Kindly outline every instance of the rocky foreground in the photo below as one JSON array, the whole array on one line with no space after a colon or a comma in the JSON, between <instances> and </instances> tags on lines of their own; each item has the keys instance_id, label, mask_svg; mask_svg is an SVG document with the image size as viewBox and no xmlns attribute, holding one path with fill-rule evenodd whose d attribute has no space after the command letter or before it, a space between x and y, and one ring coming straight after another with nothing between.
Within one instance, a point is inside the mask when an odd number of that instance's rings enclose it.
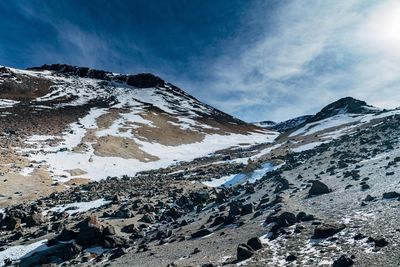
<instances>
[{"instance_id":1,"label":"rocky foreground","mask_svg":"<svg viewBox=\"0 0 400 267\"><path fill-rule=\"evenodd\" d=\"M247 160L272 144L220 151L211 156L153 171L142 172L132 177L125 176L121 179L111 177L97 182L73 186L67 190L49 195L36 201L6 208L1 216L0 255L10 255L5 252L18 245L38 244L36 249L18 260L2 258L5 265L30 266L60 264L64 266L323 266L343 267L348 266L399 266L400 230L398 226L400 198L398 172L400 165L399 149L400 115L387 116L374 126L361 127L352 133L304 151L287 153L269 153L254 161ZM205 186L210 180L223 174L256 172L265 161L280 164L280 168L269 171L256 181L216 187Z\"/></svg>"}]
</instances>

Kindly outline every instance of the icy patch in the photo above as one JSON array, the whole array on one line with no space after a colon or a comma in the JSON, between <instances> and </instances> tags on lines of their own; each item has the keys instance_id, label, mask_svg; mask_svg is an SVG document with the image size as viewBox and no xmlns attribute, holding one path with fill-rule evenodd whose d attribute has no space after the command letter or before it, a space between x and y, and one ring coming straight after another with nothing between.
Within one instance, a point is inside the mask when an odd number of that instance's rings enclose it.
<instances>
[{"instance_id":1,"label":"icy patch","mask_svg":"<svg viewBox=\"0 0 400 267\"><path fill-rule=\"evenodd\" d=\"M269 172L280 168L283 164L277 165L275 165L271 163L266 163L262 165L262 168L254 170L253 172L249 173L244 173L234 174L220 178L213 179L210 181L201 182L205 185L211 187L230 187L238 184L242 184L246 182L254 183L256 181L262 178L265 174Z\"/></svg>"},{"instance_id":2,"label":"icy patch","mask_svg":"<svg viewBox=\"0 0 400 267\"><path fill-rule=\"evenodd\" d=\"M101 207L110 203L111 203L111 201L107 201L104 199L93 200L95 201L85 202L78 202L62 205L58 205L48 210L52 212L58 212L58 213L66 211L70 216L71 215L84 212Z\"/></svg>"},{"instance_id":3,"label":"icy patch","mask_svg":"<svg viewBox=\"0 0 400 267\"><path fill-rule=\"evenodd\" d=\"M5 266L4 261L4 260L8 259L13 260L17 260L31 255L34 253L48 249L48 246L44 244L47 242L47 239L32 244L19 246L14 246L0 252L0 266Z\"/></svg>"}]
</instances>

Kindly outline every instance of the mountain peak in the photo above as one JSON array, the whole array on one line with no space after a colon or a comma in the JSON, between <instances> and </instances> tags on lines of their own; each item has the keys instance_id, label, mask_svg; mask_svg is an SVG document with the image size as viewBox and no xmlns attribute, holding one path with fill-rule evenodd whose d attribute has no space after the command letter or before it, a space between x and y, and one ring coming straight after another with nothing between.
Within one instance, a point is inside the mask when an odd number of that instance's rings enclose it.
<instances>
[{"instance_id":1,"label":"mountain peak","mask_svg":"<svg viewBox=\"0 0 400 267\"><path fill-rule=\"evenodd\" d=\"M318 113L308 120L308 122L312 122L321 120L330 117L341 114L356 114L375 113L377 109L374 107L369 105L364 101L356 99L352 97L344 97L326 106Z\"/></svg>"},{"instance_id":2,"label":"mountain peak","mask_svg":"<svg viewBox=\"0 0 400 267\"><path fill-rule=\"evenodd\" d=\"M112 72L84 67L75 66L64 64L54 64L48 65L46 64L39 67L28 68L28 70L40 70L38 71L46 70L69 76L77 76L83 78L88 78L125 83L131 86L141 88L145 88L156 87L165 85L165 81L161 79L161 78L150 73L142 73L129 75L117 74L112 73Z\"/></svg>"}]
</instances>

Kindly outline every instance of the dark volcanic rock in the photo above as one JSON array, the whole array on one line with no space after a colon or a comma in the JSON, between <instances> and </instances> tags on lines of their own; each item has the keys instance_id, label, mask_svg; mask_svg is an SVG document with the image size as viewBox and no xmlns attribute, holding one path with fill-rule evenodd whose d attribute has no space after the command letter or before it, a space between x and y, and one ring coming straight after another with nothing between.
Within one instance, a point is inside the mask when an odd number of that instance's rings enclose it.
<instances>
[{"instance_id":1,"label":"dark volcanic rock","mask_svg":"<svg viewBox=\"0 0 400 267\"><path fill-rule=\"evenodd\" d=\"M30 215L26 217L26 226L29 227L37 226L41 225L46 222L46 220L44 216L40 213L36 213L31 215Z\"/></svg>"},{"instance_id":2,"label":"dark volcanic rock","mask_svg":"<svg viewBox=\"0 0 400 267\"><path fill-rule=\"evenodd\" d=\"M237 248L237 260L240 261L247 259L253 256L254 255L254 251L251 247L246 244L240 244Z\"/></svg>"},{"instance_id":3,"label":"dark volcanic rock","mask_svg":"<svg viewBox=\"0 0 400 267\"><path fill-rule=\"evenodd\" d=\"M329 237L339 232L345 228L346 226L343 224L320 224L322 225L317 225L314 230L314 234L312 238L314 239L325 238Z\"/></svg>"},{"instance_id":4,"label":"dark volcanic rock","mask_svg":"<svg viewBox=\"0 0 400 267\"><path fill-rule=\"evenodd\" d=\"M77 237L79 233L70 229L67 229L65 227L57 237L57 240L62 241L69 241L77 238Z\"/></svg>"},{"instance_id":5,"label":"dark volcanic rock","mask_svg":"<svg viewBox=\"0 0 400 267\"><path fill-rule=\"evenodd\" d=\"M376 247L384 247L388 245L388 242L383 238L377 238L379 239L375 239L374 242Z\"/></svg>"},{"instance_id":6,"label":"dark volcanic rock","mask_svg":"<svg viewBox=\"0 0 400 267\"><path fill-rule=\"evenodd\" d=\"M313 180L315 181L312 181L312 185L308 193L309 196L316 196L328 193L332 192L331 191L328 187L328 186L321 182L317 180Z\"/></svg>"},{"instance_id":7,"label":"dark volcanic rock","mask_svg":"<svg viewBox=\"0 0 400 267\"><path fill-rule=\"evenodd\" d=\"M297 258L295 255L291 254L287 256L286 259L287 262L292 262L296 260Z\"/></svg>"},{"instance_id":8,"label":"dark volcanic rock","mask_svg":"<svg viewBox=\"0 0 400 267\"><path fill-rule=\"evenodd\" d=\"M383 194L382 198L385 199L399 198L400 196L400 194L394 191L390 192L383 193Z\"/></svg>"},{"instance_id":9,"label":"dark volcanic rock","mask_svg":"<svg viewBox=\"0 0 400 267\"><path fill-rule=\"evenodd\" d=\"M254 237L252 238L247 241L247 245L251 247L255 251L263 248L263 245L261 241L258 237Z\"/></svg>"},{"instance_id":10,"label":"dark volcanic rock","mask_svg":"<svg viewBox=\"0 0 400 267\"><path fill-rule=\"evenodd\" d=\"M198 231L191 234L192 238L196 238L203 237L209 235L213 233L212 231L206 228L202 229L201 229Z\"/></svg>"},{"instance_id":11,"label":"dark volcanic rock","mask_svg":"<svg viewBox=\"0 0 400 267\"><path fill-rule=\"evenodd\" d=\"M61 247L58 252L59 257L63 260L65 261L70 260L76 257L82 250L82 249L80 246L73 242L74 243L69 243L62 246Z\"/></svg>"},{"instance_id":12,"label":"dark volcanic rock","mask_svg":"<svg viewBox=\"0 0 400 267\"><path fill-rule=\"evenodd\" d=\"M296 222L296 215L290 212L284 212L278 216L276 220L276 222L279 226L283 227L287 227L295 224Z\"/></svg>"},{"instance_id":13,"label":"dark volcanic rock","mask_svg":"<svg viewBox=\"0 0 400 267\"><path fill-rule=\"evenodd\" d=\"M222 215L223 216L217 216L214 220L212 224L211 223L210 227L213 227L221 224L224 223L224 222L226 218L226 217Z\"/></svg>"},{"instance_id":14,"label":"dark volcanic rock","mask_svg":"<svg viewBox=\"0 0 400 267\"><path fill-rule=\"evenodd\" d=\"M242 207L241 214L242 216L253 213L254 209L254 205L251 203L249 203L247 204Z\"/></svg>"},{"instance_id":15,"label":"dark volcanic rock","mask_svg":"<svg viewBox=\"0 0 400 267\"><path fill-rule=\"evenodd\" d=\"M140 88L147 88L160 86L164 86L165 82L160 78L149 73L139 73L141 74L132 75L128 76L127 83L129 85Z\"/></svg>"},{"instance_id":16,"label":"dark volcanic rock","mask_svg":"<svg viewBox=\"0 0 400 267\"><path fill-rule=\"evenodd\" d=\"M77 243L83 247L84 248L86 248L100 243L102 238L103 232L103 227L100 222L96 216L91 216L86 219L80 223L78 225L79 233L77 239Z\"/></svg>"},{"instance_id":17,"label":"dark volcanic rock","mask_svg":"<svg viewBox=\"0 0 400 267\"><path fill-rule=\"evenodd\" d=\"M12 217L7 216L1 223L2 226L5 226L5 229L8 231L12 231L21 227L21 220L20 218Z\"/></svg>"},{"instance_id":18,"label":"dark volcanic rock","mask_svg":"<svg viewBox=\"0 0 400 267\"><path fill-rule=\"evenodd\" d=\"M341 257L334 261L332 267L348 267L353 265L354 263L352 259L344 255L341 256Z\"/></svg>"},{"instance_id":19,"label":"dark volcanic rock","mask_svg":"<svg viewBox=\"0 0 400 267\"><path fill-rule=\"evenodd\" d=\"M133 224L128 224L130 225L127 225L121 228L121 231L127 233L137 233L141 231Z\"/></svg>"},{"instance_id":20,"label":"dark volcanic rock","mask_svg":"<svg viewBox=\"0 0 400 267\"><path fill-rule=\"evenodd\" d=\"M149 213L148 213L144 215L143 216L139 221L145 222L151 224L155 223L155 219L154 215L153 215Z\"/></svg>"},{"instance_id":21,"label":"dark volcanic rock","mask_svg":"<svg viewBox=\"0 0 400 267\"><path fill-rule=\"evenodd\" d=\"M297 220L300 221L311 221L315 219L315 217L314 216L310 214L306 214L305 212L299 212L296 217Z\"/></svg>"}]
</instances>

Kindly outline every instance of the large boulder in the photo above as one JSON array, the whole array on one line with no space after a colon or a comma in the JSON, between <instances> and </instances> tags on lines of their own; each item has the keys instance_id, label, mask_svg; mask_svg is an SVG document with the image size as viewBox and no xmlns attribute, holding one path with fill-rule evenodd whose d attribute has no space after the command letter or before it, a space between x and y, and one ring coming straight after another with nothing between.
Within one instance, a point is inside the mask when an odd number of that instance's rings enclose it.
<instances>
[{"instance_id":1,"label":"large boulder","mask_svg":"<svg viewBox=\"0 0 400 267\"><path fill-rule=\"evenodd\" d=\"M320 224L322 225L317 225L314 230L314 234L312 238L314 239L325 238L332 236L341 231L346 227L344 224Z\"/></svg>"},{"instance_id":2,"label":"large boulder","mask_svg":"<svg viewBox=\"0 0 400 267\"><path fill-rule=\"evenodd\" d=\"M78 236L76 242L84 248L87 248L94 245L100 244L103 236L103 232L104 228L96 216L91 216L86 219L77 225L77 226L79 230Z\"/></svg>"},{"instance_id":3,"label":"large boulder","mask_svg":"<svg viewBox=\"0 0 400 267\"><path fill-rule=\"evenodd\" d=\"M332 267L349 267L353 265L354 263L352 259L344 255L342 255L342 256L335 260L333 263Z\"/></svg>"},{"instance_id":4,"label":"large boulder","mask_svg":"<svg viewBox=\"0 0 400 267\"><path fill-rule=\"evenodd\" d=\"M237 260L240 261L245 260L253 256L254 255L254 251L249 245L245 244L240 244L237 248Z\"/></svg>"},{"instance_id":5,"label":"large boulder","mask_svg":"<svg viewBox=\"0 0 400 267\"><path fill-rule=\"evenodd\" d=\"M5 227L5 230L10 231L11 231L22 228L21 227L21 220L20 218L7 216L1 223L1 225Z\"/></svg>"},{"instance_id":6,"label":"large boulder","mask_svg":"<svg viewBox=\"0 0 400 267\"><path fill-rule=\"evenodd\" d=\"M263 245L261 241L258 237L254 237L252 238L247 241L247 245L251 247L254 251L259 250L263 248Z\"/></svg>"},{"instance_id":7,"label":"large boulder","mask_svg":"<svg viewBox=\"0 0 400 267\"><path fill-rule=\"evenodd\" d=\"M26 217L26 226L28 227L39 226L46 222L46 218L41 214L43 213L35 213Z\"/></svg>"},{"instance_id":8,"label":"large boulder","mask_svg":"<svg viewBox=\"0 0 400 267\"><path fill-rule=\"evenodd\" d=\"M309 196L316 196L324 194L330 193L331 191L326 184L323 183L317 180L313 180L315 181L312 181L312 185L308 193Z\"/></svg>"},{"instance_id":9,"label":"large boulder","mask_svg":"<svg viewBox=\"0 0 400 267\"><path fill-rule=\"evenodd\" d=\"M241 214L242 216L253 213L254 211L254 205L252 203L248 203L248 204L243 205L241 212Z\"/></svg>"},{"instance_id":10,"label":"large boulder","mask_svg":"<svg viewBox=\"0 0 400 267\"><path fill-rule=\"evenodd\" d=\"M276 219L277 226L278 225L282 227L287 227L295 224L297 220L296 217L296 215L290 212L282 212Z\"/></svg>"},{"instance_id":11,"label":"large boulder","mask_svg":"<svg viewBox=\"0 0 400 267\"><path fill-rule=\"evenodd\" d=\"M383 199L387 199L400 198L400 194L394 191L389 192L383 193L382 197Z\"/></svg>"}]
</instances>

